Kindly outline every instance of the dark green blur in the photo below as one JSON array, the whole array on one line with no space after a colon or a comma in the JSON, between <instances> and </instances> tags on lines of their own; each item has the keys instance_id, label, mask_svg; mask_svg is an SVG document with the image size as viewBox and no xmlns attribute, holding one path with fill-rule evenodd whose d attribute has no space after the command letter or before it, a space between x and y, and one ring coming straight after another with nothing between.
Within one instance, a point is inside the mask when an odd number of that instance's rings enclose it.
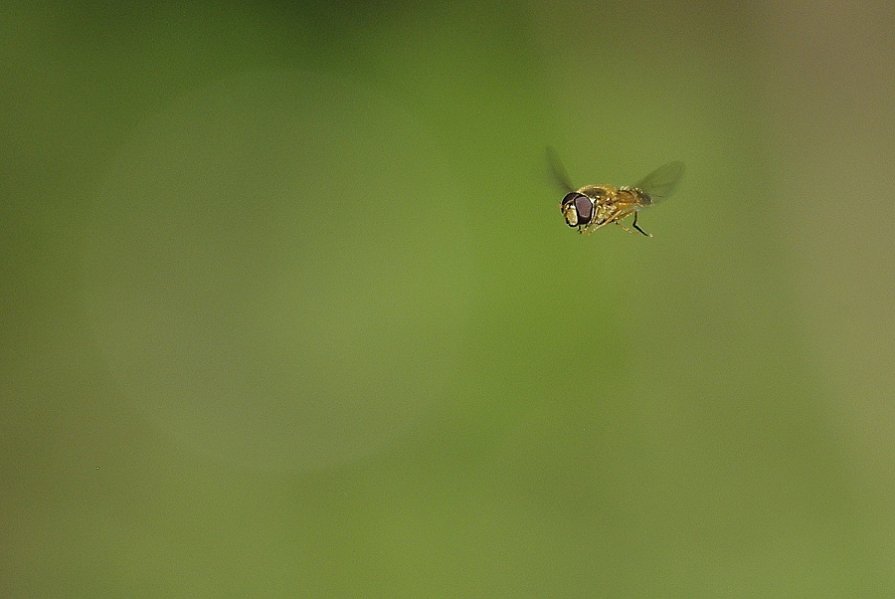
<instances>
[{"instance_id":1,"label":"dark green blur","mask_svg":"<svg viewBox=\"0 0 895 599\"><path fill-rule=\"evenodd\" d=\"M217 3L144 6L6 3L0 18L0 597L889 597L895 595L895 347L893 207L895 140L895 13L883 2L852 6L795 1L782 3L481 3ZM610 226L584 237L565 227L544 155L555 146L575 184L632 184L665 162L683 160L688 170L675 196L639 216L652 240Z\"/></svg>"}]
</instances>

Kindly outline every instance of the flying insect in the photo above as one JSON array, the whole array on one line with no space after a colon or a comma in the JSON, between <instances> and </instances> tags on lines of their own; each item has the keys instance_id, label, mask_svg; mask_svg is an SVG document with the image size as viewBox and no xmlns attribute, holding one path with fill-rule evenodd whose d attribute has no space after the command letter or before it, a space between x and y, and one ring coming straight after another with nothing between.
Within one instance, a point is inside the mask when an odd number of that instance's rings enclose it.
<instances>
[{"instance_id":1,"label":"flying insect","mask_svg":"<svg viewBox=\"0 0 895 599\"><path fill-rule=\"evenodd\" d=\"M606 225L614 223L630 233L633 229L645 236L653 237L638 225L638 214L641 209L665 199L673 193L684 172L684 164L678 161L668 163L649 174L634 186L588 185L576 189L553 148L548 148L547 155L553 175L559 185L567 192L561 201L560 207L567 225L572 228L577 228L579 233L591 233ZM630 228L621 222L629 216L633 217Z\"/></svg>"}]
</instances>

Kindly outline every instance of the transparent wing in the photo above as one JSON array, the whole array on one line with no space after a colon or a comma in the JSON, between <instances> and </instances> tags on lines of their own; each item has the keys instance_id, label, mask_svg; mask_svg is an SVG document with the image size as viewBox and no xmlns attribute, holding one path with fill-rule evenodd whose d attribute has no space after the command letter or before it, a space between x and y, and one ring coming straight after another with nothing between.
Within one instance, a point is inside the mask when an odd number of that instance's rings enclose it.
<instances>
[{"instance_id":1,"label":"transparent wing","mask_svg":"<svg viewBox=\"0 0 895 599\"><path fill-rule=\"evenodd\" d=\"M557 153L554 148L547 146L547 159L553 176L555 180L566 192L570 192L575 189L571 182L571 180Z\"/></svg>"},{"instance_id":2,"label":"transparent wing","mask_svg":"<svg viewBox=\"0 0 895 599\"><path fill-rule=\"evenodd\" d=\"M667 164L659 168L648 175L635 186L649 195L652 203L657 202L668 197L674 192L684 173L684 164L678 160Z\"/></svg>"}]
</instances>

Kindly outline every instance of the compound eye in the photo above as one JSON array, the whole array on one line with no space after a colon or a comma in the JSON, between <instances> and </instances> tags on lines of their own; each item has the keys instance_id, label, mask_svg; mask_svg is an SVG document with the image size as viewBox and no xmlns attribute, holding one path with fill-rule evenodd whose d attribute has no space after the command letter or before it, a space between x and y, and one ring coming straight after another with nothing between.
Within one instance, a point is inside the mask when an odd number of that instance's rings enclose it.
<instances>
[{"instance_id":1,"label":"compound eye","mask_svg":"<svg viewBox=\"0 0 895 599\"><path fill-rule=\"evenodd\" d=\"M591 220L593 216L594 206L593 202L585 196L579 194L579 196L574 199L575 207L577 214L577 219L579 224L588 224Z\"/></svg>"},{"instance_id":2,"label":"compound eye","mask_svg":"<svg viewBox=\"0 0 895 599\"><path fill-rule=\"evenodd\" d=\"M592 200L583 194L576 192L571 192L563 198L561 207L567 224L571 227L588 224L592 220L594 211L594 205Z\"/></svg>"}]
</instances>

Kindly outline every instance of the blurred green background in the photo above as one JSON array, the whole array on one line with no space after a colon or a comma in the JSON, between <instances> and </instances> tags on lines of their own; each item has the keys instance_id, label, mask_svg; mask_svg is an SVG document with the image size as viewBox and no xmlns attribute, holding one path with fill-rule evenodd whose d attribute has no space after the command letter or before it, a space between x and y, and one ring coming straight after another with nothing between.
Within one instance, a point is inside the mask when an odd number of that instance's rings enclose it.
<instances>
[{"instance_id":1,"label":"blurred green background","mask_svg":"<svg viewBox=\"0 0 895 599\"><path fill-rule=\"evenodd\" d=\"M895 334L892 224L895 181L895 14L888 3L554 3L428 3L165 3L137 9L119 5L5 3L0 21L0 222L2 243L0 593L5 597L890 597L895 595ZM543 155L547 144L558 148L575 183L631 184L666 161L684 160L689 171L675 198L641 215L650 240L611 227L584 238L565 227Z\"/></svg>"}]
</instances>

